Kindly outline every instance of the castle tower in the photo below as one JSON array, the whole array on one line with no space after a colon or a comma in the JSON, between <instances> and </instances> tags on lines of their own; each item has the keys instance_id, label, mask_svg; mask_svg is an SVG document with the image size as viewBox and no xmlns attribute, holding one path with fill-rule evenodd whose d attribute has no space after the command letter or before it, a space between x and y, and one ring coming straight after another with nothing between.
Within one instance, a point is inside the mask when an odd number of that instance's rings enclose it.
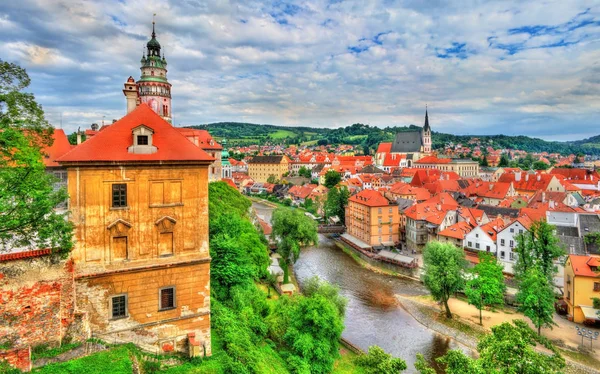
<instances>
[{"instance_id":1,"label":"castle tower","mask_svg":"<svg viewBox=\"0 0 600 374\"><path fill-rule=\"evenodd\" d=\"M423 153L427 154L431 153L432 144L431 139L431 129L429 124L427 107L426 110L425 120L422 132L423 142Z\"/></svg>"},{"instance_id":2,"label":"castle tower","mask_svg":"<svg viewBox=\"0 0 600 374\"><path fill-rule=\"evenodd\" d=\"M156 38L155 29L155 22L153 21L153 27L151 39L147 44L147 53L141 57L141 78L137 82L137 87L140 103L146 103L158 114L171 124L172 119L171 110L171 85L167 79L167 63L163 53L161 58L161 47ZM129 107L129 98L126 93L128 100L128 109Z\"/></svg>"},{"instance_id":3,"label":"castle tower","mask_svg":"<svg viewBox=\"0 0 600 374\"><path fill-rule=\"evenodd\" d=\"M127 105L127 114L134 110L139 103L139 98L137 85L133 77L130 76L124 86L123 92L126 97Z\"/></svg>"}]
</instances>

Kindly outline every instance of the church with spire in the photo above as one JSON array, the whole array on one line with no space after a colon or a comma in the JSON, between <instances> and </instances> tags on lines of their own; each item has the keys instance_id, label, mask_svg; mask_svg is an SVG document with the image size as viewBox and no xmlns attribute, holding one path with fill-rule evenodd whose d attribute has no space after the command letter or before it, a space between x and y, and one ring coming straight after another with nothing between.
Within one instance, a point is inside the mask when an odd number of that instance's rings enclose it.
<instances>
[{"instance_id":1,"label":"church with spire","mask_svg":"<svg viewBox=\"0 0 600 374\"><path fill-rule=\"evenodd\" d=\"M431 128L429 122L427 107L423 127L417 130L397 132L393 142L380 143L375 156L375 164L383 170L389 172L397 168L412 167L413 163L424 157L431 155L432 151Z\"/></svg>"},{"instance_id":2,"label":"church with spire","mask_svg":"<svg viewBox=\"0 0 600 374\"><path fill-rule=\"evenodd\" d=\"M137 82L131 75L124 85L123 91L127 101L127 113L133 111L139 104L144 103L148 105L152 110L168 122L172 124L171 101L171 85L167 79L167 62L165 58L164 51L161 56L161 46L156 38L155 23L153 20L151 39L147 42L145 50L140 62L141 77Z\"/></svg>"}]
</instances>

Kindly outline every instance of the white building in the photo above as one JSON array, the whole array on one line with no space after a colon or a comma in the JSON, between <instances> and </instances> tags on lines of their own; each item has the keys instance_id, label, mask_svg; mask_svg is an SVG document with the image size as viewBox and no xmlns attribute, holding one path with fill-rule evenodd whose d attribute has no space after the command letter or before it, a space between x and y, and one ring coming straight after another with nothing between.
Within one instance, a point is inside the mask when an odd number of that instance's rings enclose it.
<instances>
[{"instance_id":1,"label":"white building","mask_svg":"<svg viewBox=\"0 0 600 374\"><path fill-rule=\"evenodd\" d=\"M500 219L495 219L483 225L478 226L465 236L464 243L464 247L469 250L480 251L485 251L496 255L497 249L496 241L498 232L504 226L504 222Z\"/></svg>"}]
</instances>

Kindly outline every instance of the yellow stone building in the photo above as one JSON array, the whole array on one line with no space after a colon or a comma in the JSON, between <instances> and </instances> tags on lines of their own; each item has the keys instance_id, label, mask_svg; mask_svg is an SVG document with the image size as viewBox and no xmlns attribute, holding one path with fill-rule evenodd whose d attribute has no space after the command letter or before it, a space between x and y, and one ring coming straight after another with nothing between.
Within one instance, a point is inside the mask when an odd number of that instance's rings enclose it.
<instances>
[{"instance_id":1,"label":"yellow stone building","mask_svg":"<svg viewBox=\"0 0 600 374\"><path fill-rule=\"evenodd\" d=\"M61 157L58 163L67 168L71 218L75 226L75 246L71 254L75 264L76 294L76 309L88 317L92 334L110 341L133 342L153 352L192 349L198 354L211 355L210 324L210 264L208 234L208 167L215 160L194 144L145 104L141 104L121 119Z\"/></svg>"},{"instance_id":2,"label":"yellow stone building","mask_svg":"<svg viewBox=\"0 0 600 374\"><path fill-rule=\"evenodd\" d=\"M587 320L593 320L600 321L599 309L593 309L593 298L600 298L600 256L570 255L565 264L564 283L564 298L568 307L568 315L577 323L581 323Z\"/></svg>"},{"instance_id":3,"label":"yellow stone building","mask_svg":"<svg viewBox=\"0 0 600 374\"><path fill-rule=\"evenodd\" d=\"M364 190L349 198L346 210L345 222L348 234L371 247L376 246L392 246L399 241L399 224L400 218L398 206L376 191L370 190Z\"/></svg>"},{"instance_id":4,"label":"yellow stone building","mask_svg":"<svg viewBox=\"0 0 600 374\"><path fill-rule=\"evenodd\" d=\"M270 156L254 156L248 163L248 174L255 182L266 182L272 174L277 180L282 179L283 175L289 172L290 168L290 161L288 157L284 155L274 155Z\"/></svg>"}]
</instances>

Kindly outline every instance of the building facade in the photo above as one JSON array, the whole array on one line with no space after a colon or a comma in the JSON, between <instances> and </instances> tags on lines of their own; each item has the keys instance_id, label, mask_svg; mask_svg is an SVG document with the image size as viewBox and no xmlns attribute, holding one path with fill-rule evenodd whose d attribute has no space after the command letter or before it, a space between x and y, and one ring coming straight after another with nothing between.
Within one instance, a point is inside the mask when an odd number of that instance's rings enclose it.
<instances>
[{"instance_id":1,"label":"building facade","mask_svg":"<svg viewBox=\"0 0 600 374\"><path fill-rule=\"evenodd\" d=\"M400 218L399 213L398 206L376 191L370 190L364 190L349 198L346 210L346 216L345 221L348 234L372 247L375 246L392 246L399 242L399 222Z\"/></svg>"},{"instance_id":2,"label":"building facade","mask_svg":"<svg viewBox=\"0 0 600 374\"><path fill-rule=\"evenodd\" d=\"M59 163L67 169L72 221L75 226L75 246L71 255L75 265L76 309L87 314L93 335L110 340L133 342L150 351L182 351L199 344L196 351L210 356L210 264L208 234L208 167L215 160L188 140L146 104L141 104L120 120L60 158Z\"/></svg>"},{"instance_id":3,"label":"building facade","mask_svg":"<svg viewBox=\"0 0 600 374\"><path fill-rule=\"evenodd\" d=\"M600 270L600 256L569 255L565 264L564 291L564 298L568 307L568 317L577 323L581 323L587 320L596 321L600 321L599 309L593 309L593 298L600 298L600 275L597 270Z\"/></svg>"},{"instance_id":4,"label":"building facade","mask_svg":"<svg viewBox=\"0 0 600 374\"><path fill-rule=\"evenodd\" d=\"M289 172L290 159L284 155L274 155L272 156L254 156L248 163L248 174L254 181L261 182L267 182L270 176L274 176L276 180L280 180L283 176L285 174Z\"/></svg>"}]
</instances>

